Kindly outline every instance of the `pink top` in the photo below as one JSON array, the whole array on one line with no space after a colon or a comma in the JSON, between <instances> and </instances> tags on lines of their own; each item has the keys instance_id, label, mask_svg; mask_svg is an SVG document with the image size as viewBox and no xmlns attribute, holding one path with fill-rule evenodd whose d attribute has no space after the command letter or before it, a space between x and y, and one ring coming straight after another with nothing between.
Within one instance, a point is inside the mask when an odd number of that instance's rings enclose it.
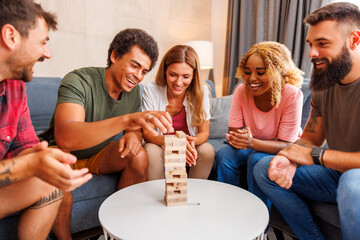
<instances>
[{"instance_id":1,"label":"pink top","mask_svg":"<svg viewBox=\"0 0 360 240\"><path fill-rule=\"evenodd\" d=\"M190 135L187 124L186 117L186 113L185 108L184 106L180 113L172 117L173 125L174 131L175 129L174 133L170 133L169 135L171 135L175 134L176 131L183 131L185 134ZM167 135L166 133L165 135Z\"/></svg>"},{"instance_id":2,"label":"pink top","mask_svg":"<svg viewBox=\"0 0 360 240\"><path fill-rule=\"evenodd\" d=\"M275 140L279 139L292 142L296 141L300 136L302 131L300 126L301 122L303 95L300 89L290 84L285 84L281 94L281 101L276 108L276 105L269 112L261 112L256 106L252 95L247 101L245 98L245 88L244 84L240 84L235 91L231 106L229 118L229 127L240 128L245 126L249 127L253 137L263 140Z\"/></svg>"}]
</instances>

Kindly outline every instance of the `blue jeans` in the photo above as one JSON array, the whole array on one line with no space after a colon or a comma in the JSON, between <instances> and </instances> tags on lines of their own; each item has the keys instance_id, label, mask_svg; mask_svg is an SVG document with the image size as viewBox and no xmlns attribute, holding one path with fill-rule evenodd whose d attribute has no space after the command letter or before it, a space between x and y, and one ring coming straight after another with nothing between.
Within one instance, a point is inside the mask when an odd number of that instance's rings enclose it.
<instances>
[{"instance_id":1,"label":"blue jeans","mask_svg":"<svg viewBox=\"0 0 360 240\"><path fill-rule=\"evenodd\" d=\"M347 171L341 175L338 186L337 191L337 197L336 199L338 204L342 234L342 238L343 240L359 238L360 234L360 228L359 230L360 222L360 169L353 169Z\"/></svg>"},{"instance_id":2,"label":"blue jeans","mask_svg":"<svg viewBox=\"0 0 360 240\"><path fill-rule=\"evenodd\" d=\"M360 226L360 169L356 169L350 170L341 175L338 171L316 165L306 166L302 166L298 168L293 179L293 186L289 189L282 188L268 178L268 169L272 156L261 159L256 165L253 170L255 180L258 186L261 190L268 197L284 218L296 235L301 239L325 239L314 220L306 203L303 198L319 201L334 203L338 202L343 239L356 239L360 234L360 229L357 227Z\"/></svg>"},{"instance_id":3,"label":"blue jeans","mask_svg":"<svg viewBox=\"0 0 360 240\"><path fill-rule=\"evenodd\" d=\"M236 186L240 186L240 167L247 164L247 178L248 190L257 196L270 208L270 203L267 199L265 195L260 189L257 185L254 179L253 173L253 169L256 163L261 159L267 156L271 156L271 158L274 156L266 153L258 152L252 149L240 150L242 149L237 149L229 145L220 149L216 154L215 161L215 167L217 174L217 181L228 183Z\"/></svg>"}]
</instances>

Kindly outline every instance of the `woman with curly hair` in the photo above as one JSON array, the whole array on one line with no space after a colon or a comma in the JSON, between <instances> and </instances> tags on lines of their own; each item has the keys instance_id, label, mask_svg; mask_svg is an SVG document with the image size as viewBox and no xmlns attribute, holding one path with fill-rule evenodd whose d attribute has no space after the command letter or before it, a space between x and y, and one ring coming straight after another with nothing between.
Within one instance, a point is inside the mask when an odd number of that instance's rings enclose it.
<instances>
[{"instance_id":1,"label":"woman with curly hair","mask_svg":"<svg viewBox=\"0 0 360 240\"><path fill-rule=\"evenodd\" d=\"M217 171L217 177L218 181L240 186L240 174L239 170L242 165L247 164L247 178L249 190L256 194L258 189L254 181L252 170L256 162L263 157L272 154L276 154L282 149L288 146L296 140L301 135L301 120L303 96L300 89L303 79L303 72L297 68L292 60L290 52L283 44L268 41L255 44L251 48L242 58L238 68L236 77L241 78L242 82L237 88L234 93L229 118L229 131L226 135L229 145L217 152L215 167Z\"/></svg>"},{"instance_id":2,"label":"woman with curly hair","mask_svg":"<svg viewBox=\"0 0 360 240\"><path fill-rule=\"evenodd\" d=\"M155 83L146 84L143 91L142 106L143 110L157 110L169 112L172 118L174 130L186 133L188 143L187 145L186 160L187 164L190 168L188 177L205 179L209 176L215 156L215 151L211 144L207 143L209 135L210 116L210 92L206 84L201 82L199 73L200 67L198 57L194 49L189 46L183 45L177 45L166 52L161 62L156 76ZM144 130L145 148L148 155L149 166L148 167L148 180L164 179L164 165L163 150L164 136L160 134L156 136Z\"/></svg>"}]
</instances>

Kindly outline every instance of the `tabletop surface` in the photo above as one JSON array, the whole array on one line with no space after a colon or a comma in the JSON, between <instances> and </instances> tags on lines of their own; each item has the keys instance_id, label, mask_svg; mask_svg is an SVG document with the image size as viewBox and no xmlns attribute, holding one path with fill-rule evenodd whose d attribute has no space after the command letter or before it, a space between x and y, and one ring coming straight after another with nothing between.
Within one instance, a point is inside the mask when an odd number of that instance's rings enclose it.
<instances>
[{"instance_id":1,"label":"tabletop surface","mask_svg":"<svg viewBox=\"0 0 360 240\"><path fill-rule=\"evenodd\" d=\"M99 210L99 219L102 226L107 232L120 239L166 239L170 240L183 239L254 239L262 233L268 224L269 218L268 210L265 205L261 200L251 193L238 187L223 183L208 180L192 179L188 179L188 204L185 206L167 207L164 200L165 184L165 180L158 180L150 181L134 185L118 191L107 198L102 204Z\"/></svg>"}]
</instances>

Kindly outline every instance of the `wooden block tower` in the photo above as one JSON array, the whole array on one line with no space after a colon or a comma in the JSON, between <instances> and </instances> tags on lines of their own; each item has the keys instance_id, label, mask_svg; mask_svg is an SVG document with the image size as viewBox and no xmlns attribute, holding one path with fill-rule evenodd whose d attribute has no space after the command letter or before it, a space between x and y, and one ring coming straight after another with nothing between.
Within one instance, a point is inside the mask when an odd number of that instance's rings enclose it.
<instances>
[{"instance_id":1,"label":"wooden block tower","mask_svg":"<svg viewBox=\"0 0 360 240\"><path fill-rule=\"evenodd\" d=\"M187 204L187 184L186 161L186 148L187 142L185 133L181 131L177 131L175 135L164 135L164 149L165 171L165 196L164 198L167 206L178 206Z\"/></svg>"}]
</instances>

